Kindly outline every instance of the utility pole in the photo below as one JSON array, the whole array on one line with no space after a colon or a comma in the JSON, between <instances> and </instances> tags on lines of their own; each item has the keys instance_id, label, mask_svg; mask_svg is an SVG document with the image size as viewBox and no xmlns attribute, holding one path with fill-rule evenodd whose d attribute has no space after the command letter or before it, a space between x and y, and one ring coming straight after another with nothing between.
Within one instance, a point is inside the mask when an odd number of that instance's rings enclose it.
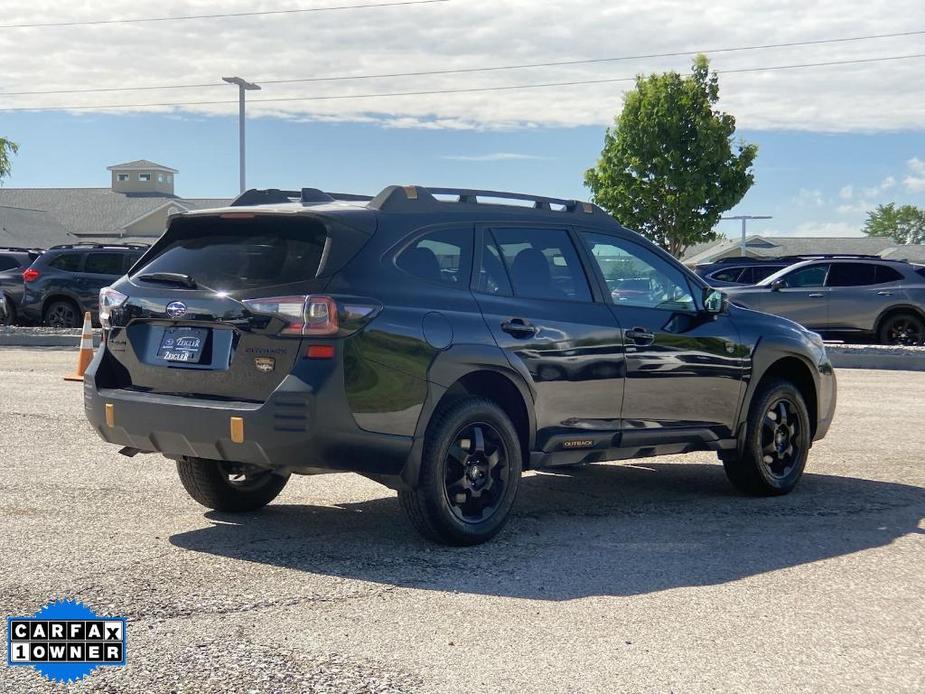
<instances>
[{"instance_id":1,"label":"utility pole","mask_svg":"<svg viewBox=\"0 0 925 694\"><path fill-rule=\"evenodd\" d=\"M239 90L239 176L240 192L244 192L246 188L246 173L245 175L246 161L245 130L245 92L252 90L261 90L260 86L256 84L248 82L240 77L222 77L223 81L238 86Z\"/></svg>"},{"instance_id":2,"label":"utility pole","mask_svg":"<svg viewBox=\"0 0 925 694\"><path fill-rule=\"evenodd\" d=\"M736 216L722 217L721 220L741 220L741 231L740 254L742 257L746 257L746 228L747 220L768 219L772 219L772 216L739 215Z\"/></svg>"}]
</instances>

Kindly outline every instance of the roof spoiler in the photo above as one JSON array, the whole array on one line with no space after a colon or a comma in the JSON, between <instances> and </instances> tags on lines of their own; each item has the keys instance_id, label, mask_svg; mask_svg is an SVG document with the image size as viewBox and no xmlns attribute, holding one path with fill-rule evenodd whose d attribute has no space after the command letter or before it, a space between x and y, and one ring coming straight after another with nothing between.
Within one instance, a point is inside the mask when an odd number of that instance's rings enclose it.
<instances>
[{"instance_id":1,"label":"roof spoiler","mask_svg":"<svg viewBox=\"0 0 925 694\"><path fill-rule=\"evenodd\" d=\"M250 189L240 194L236 199L232 201L230 206L252 206L293 203L300 202L306 205L327 203L337 201L358 201L362 202L373 200L372 196L347 193L324 192L316 188L303 188L299 191L275 189Z\"/></svg>"}]
</instances>

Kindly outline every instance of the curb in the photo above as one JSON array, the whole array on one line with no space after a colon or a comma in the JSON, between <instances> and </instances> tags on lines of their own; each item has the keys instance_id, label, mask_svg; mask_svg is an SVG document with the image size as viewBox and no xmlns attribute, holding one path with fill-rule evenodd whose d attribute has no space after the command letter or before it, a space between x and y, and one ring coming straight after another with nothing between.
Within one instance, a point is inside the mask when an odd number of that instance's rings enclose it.
<instances>
[{"instance_id":1,"label":"curb","mask_svg":"<svg viewBox=\"0 0 925 694\"><path fill-rule=\"evenodd\" d=\"M29 348L34 347L50 347L75 348L79 347L81 337L79 332L75 334L46 334L42 333L32 334L26 334L0 333L0 346ZM94 329L93 334L94 348L98 347L101 339L100 331Z\"/></svg>"},{"instance_id":2,"label":"curb","mask_svg":"<svg viewBox=\"0 0 925 694\"><path fill-rule=\"evenodd\" d=\"M826 350L832 364L836 369L859 369L925 371L925 348L919 347L895 347L852 345L834 345L826 344Z\"/></svg>"}]
</instances>

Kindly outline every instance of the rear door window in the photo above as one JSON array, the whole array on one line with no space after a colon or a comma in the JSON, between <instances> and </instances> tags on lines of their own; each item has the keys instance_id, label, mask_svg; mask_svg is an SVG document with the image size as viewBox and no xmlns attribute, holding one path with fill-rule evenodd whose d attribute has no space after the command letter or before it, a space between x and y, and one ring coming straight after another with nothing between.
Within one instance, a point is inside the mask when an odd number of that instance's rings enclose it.
<instances>
[{"instance_id":1,"label":"rear door window","mask_svg":"<svg viewBox=\"0 0 925 694\"><path fill-rule=\"evenodd\" d=\"M881 265L878 265L876 271L876 283L881 284L899 281L904 279L902 274L894 268Z\"/></svg>"},{"instance_id":2,"label":"rear door window","mask_svg":"<svg viewBox=\"0 0 925 694\"><path fill-rule=\"evenodd\" d=\"M578 256L567 231L560 229L494 228L492 233L512 286L515 295L527 298L591 302L589 285Z\"/></svg>"},{"instance_id":3,"label":"rear door window","mask_svg":"<svg viewBox=\"0 0 925 694\"><path fill-rule=\"evenodd\" d=\"M830 287L845 287L868 286L876 283L876 266L871 264L857 263L834 263L831 267L826 283Z\"/></svg>"},{"instance_id":4,"label":"rear door window","mask_svg":"<svg viewBox=\"0 0 925 694\"><path fill-rule=\"evenodd\" d=\"M49 266L56 269L68 272L79 272L82 267L83 255L74 253L65 253L50 261Z\"/></svg>"},{"instance_id":5,"label":"rear door window","mask_svg":"<svg viewBox=\"0 0 925 694\"><path fill-rule=\"evenodd\" d=\"M90 274L96 274L118 276L123 273L123 264L124 254L119 252L100 252L89 254L86 258L84 268L84 272Z\"/></svg>"},{"instance_id":6,"label":"rear door window","mask_svg":"<svg viewBox=\"0 0 925 694\"><path fill-rule=\"evenodd\" d=\"M417 239L397 256L396 261L397 266L406 272L419 278L460 288L467 287L472 255L472 231L465 229L443 229L425 235Z\"/></svg>"},{"instance_id":7,"label":"rear door window","mask_svg":"<svg viewBox=\"0 0 925 694\"><path fill-rule=\"evenodd\" d=\"M152 273L176 273L189 276L204 288L220 291L245 290L303 282L313 280L319 271L327 237L326 228L321 221L304 217L294 218L268 215L242 219L224 219L207 217L178 220L152 249L153 256L131 274L133 278Z\"/></svg>"}]
</instances>

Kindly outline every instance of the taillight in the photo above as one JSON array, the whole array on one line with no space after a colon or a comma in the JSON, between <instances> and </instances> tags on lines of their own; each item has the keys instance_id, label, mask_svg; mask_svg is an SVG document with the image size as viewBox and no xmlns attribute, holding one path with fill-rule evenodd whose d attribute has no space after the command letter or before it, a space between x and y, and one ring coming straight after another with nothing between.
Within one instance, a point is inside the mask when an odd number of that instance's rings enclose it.
<instances>
[{"instance_id":1,"label":"taillight","mask_svg":"<svg viewBox=\"0 0 925 694\"><path fill-rule=\"evenodd\" d=\"M305 335L320 336L336 334L338 330L337 311L337 304L331 297L310 295L299 296L272 297L242 300L243 304L254 313L272 315L283 320L286 324L280 332L289 335Z\"/></svg>"},{"instance_id":2,"label":"taillight","mask_svg":"<svg viewBox=\"0 0 925 694\"><path fill-rule=\"evenodd\" d=\"M374 302L359 301L349 298L340 303L332 297L319 295L289 296L246 299L241 301L252 313L263 315L273 315L286 323L279 333L285 335L318 337L350 334L358 329L374 317L380 306Z\"/></svg>"},{"instance_id":3,"label":"taillight","mask_svg":"<svg viewBox=\"0 0 925 694\"><path fill-rule=\"evenodd\" d=\"M22 274L23 280L26 282L31 282L39 278L41 274L38 270L30 267L25 270Z\"/></svg>"},{"instance_id":4,"label":"taillight","mask_svg":"<svg viewBox=\"0 0 925 694\"><path fill-rule=\"evenodd\" d=\"M128 297L124 294L109 287L105 287L99 291L99 318L102 328L108 330L111 326L111 320L112 310L123 305Z\"/></svg>"}]
</instances>

